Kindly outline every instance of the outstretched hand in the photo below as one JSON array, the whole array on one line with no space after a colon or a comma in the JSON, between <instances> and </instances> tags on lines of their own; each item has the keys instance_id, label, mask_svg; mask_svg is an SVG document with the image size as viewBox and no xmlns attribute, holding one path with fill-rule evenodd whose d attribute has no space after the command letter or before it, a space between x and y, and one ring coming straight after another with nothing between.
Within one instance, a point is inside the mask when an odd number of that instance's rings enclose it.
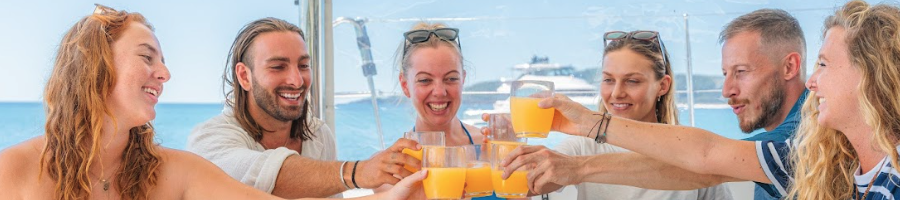
<instances>
[{"instance_id":1,"label":"outstretched hand","mask_svg":"<svg viewBox=\"0 0 900 200\"><path fill-rule=\"evenodd\" d=\"M596 118L591 116L596 113L590 110L582 105L570 99L566 96L561 94L556 94L552 97L546 98L539 102L538 107L546 109L549 108L555 108L551 130L560 132L571 135L580 136L587 136L590 129L593 124L590 120Z\"/></svg>"},{"instance_id":2,"label":"outstretched hand","mask_svg":"<svg viewBox=\"0 0 900 200\"><path fill-rule=\"evenodd\" d=\"M566 185L572 185L581 183L581 178L578 173L581 167L579 161L574 157L563 154L549 149L544 146L521 146L508 154L500 164L506 168L501 178L506 179L517 169L524 166L535 166L529 172L527 176L529 190L536 194L543 194L551 192Z\"/></svg>"},{"instance_id":3,"label":"outstretched hand","mask_svg":"<svg viewBox=\"0 0 900 200\"><path fill-rule=\"evenodd\" d=\"M415 187L418 183L427 177L427 169L423 169L405 178L399 182L393 187L389 191L386 195L379 199L388 200L407 200L416 189L421 190L421 187Z\"/></svg>"},{"instance_id":4,"label":"outstretched hand","mask_svg":"<svg viewBox=\"0 0 900 200\"><path fill-rule=\"evenodd\" d=\"M387 149L377 153L368 160L360 162L357 169L356 179L360 188L375 188L385 184L397 184L403 178L414 173L402 168L405 165L415 168L420 168L421 162L417 159L406 154L401 153L404 148L417 150L422 148L415 141L403 138L401 138Z\"/></svg>"}]
</instances>

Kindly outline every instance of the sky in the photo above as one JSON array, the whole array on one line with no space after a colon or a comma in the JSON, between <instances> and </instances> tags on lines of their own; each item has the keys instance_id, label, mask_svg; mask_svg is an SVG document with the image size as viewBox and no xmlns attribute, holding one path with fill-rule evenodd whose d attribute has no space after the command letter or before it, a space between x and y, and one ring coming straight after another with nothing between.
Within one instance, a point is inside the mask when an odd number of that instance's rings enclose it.
<instances>
[{"instance_id":1,"label":"sky","mask_svg":"<svg viewBox=\"0 0 900 200\"><path fill-rule=\"evenodd\" d=\"M393 57L402 41L402 34L417 21L443 22L459 29L468 78L466 85L516 76L510 69L513 65L526 62L533 55L548 56L553 63L570 64L579 69L599 67L603 32L615 30L657 30L668 48L676 73L684 73L687 65L685 18L687 14L691 61L695 74L720 75L720 45L716 42L721 28L733 18L760 8L780 8L792 13L801 23L807 38L807 65L811 67L821 42L822 20L846 1L840 0L811 1L807 0L734 0L720 1L706 0L558 1L538 1L510 0L408 1L386 0L381 1L335 0L333 4L333 17L365 18L378 74L374 77L377 91L399 92ZM222 76L228 49L238 31L244 24L263 17L277 17L299 25L299 9L292 0L240 1L230 0L208 1L182 1L168 0L146 1L75 0L59 1L35 0L3 0L4 12L0 12L0 57L2 61L0 77L0 102L39 102L61 37L76 21L92 12L96 2L116 9L142 13L154 27L172 77L159 101L165 103L218 103L223 101ZM335 92L368 91L360 66L360 54L355 42L356 35L351 24L334 26L334 54L335 84Z\"/></svg>"}]
</instances>

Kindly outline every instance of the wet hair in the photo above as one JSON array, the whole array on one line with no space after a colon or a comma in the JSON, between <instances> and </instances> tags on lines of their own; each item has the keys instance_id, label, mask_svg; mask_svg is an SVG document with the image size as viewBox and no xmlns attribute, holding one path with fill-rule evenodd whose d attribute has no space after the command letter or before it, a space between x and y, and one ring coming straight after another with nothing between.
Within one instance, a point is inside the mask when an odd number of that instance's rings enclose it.
<instances>
[{"instance_id":1,"label":"wet hair","mask_svg":"<svg viewBox=\"0 0 900 200\"><path fill-rule=\"evenodd\" d=\"M304 34L300 28L284 20L269 17L254 21L244 26L236 37L229 52L226 66L223 75L225 95L227 99L226 104L231 108L236 119L245 131L258 142L262 139L264 129L250 114L250 93L243 88L238 81L238 76L236 70L237 63L244 63L252 71L254 70L252 54L253 49L251 47L257 36L264 33L275 32L293 32L298 34L305 40ZM308 99L305 99L303 104L300 118L292 121L290 134L290 138L299 138L303 141L309 140L314 136L310 128L309 113L310 107Z\"/></svg>"}]
</instances>

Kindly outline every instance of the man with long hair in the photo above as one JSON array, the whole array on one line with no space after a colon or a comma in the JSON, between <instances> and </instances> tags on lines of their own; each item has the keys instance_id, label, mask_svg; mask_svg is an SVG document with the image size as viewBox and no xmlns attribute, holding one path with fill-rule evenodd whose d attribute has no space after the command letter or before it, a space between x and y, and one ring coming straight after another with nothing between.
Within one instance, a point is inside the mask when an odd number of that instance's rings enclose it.
<instances>
[{"instance_id":1,"label":"man with long hair","mask_svg":"<svg viewBox=\"0 0 900 200\"><path fill-rule=\"evenodd\" d=\"M56 58L44 92L47 119L44 134L0 151L0 189L3 199L58 199L62 200L91 199L280 199L235 181L216 166L199 156L183 151L163 147L154 142L154 131L151 120L156 116L155 106L163 92L164 85L171 77L160 45L149 22L141 14L115 10L98 4L93 13L82 18L68 30L60 43ZM416 183L424 178L426 169L398 183L390 192L355 198L359 200L394 200L407 199Z\"/></svg>"},{"instance_id":2,"label":"man with long hair","mask_svg":"<svg viewBox=\"0 0 900 200\"><path fill-rule=\"evenodd\" d=\"M285 198L331 196L352 188L374 188L384 184L393 184L412 173L402 169L402 165L419 166L418 160L399 152L404 148L416 149L416 143L410 140L401 139L388 149L373 156L371 160L336 162L337 154L334 134L322 120L309 116L309 102L307 98L310 85L310 60L303 33L298 27L283 20L274 18L264 18L249 23L239 32L232 46L223 76L226 93L226 107L221 114L197 126L188 138L187 149L213 162L234 178L257 189ZM398 174L403 177L396 177L392 174Z\"/></svg>"}]
</instances>

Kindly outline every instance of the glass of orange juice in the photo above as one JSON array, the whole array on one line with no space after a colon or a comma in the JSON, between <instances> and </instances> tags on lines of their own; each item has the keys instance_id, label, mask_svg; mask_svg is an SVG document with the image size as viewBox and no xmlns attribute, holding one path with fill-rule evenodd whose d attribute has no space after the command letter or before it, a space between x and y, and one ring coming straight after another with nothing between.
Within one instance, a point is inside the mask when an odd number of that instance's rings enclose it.
<instances>
[{"instance_id":1,"label":"glass of orange juice","mask_svg":"<svg viewBox=\"0 0 900 200\"><path fill-rule=\"evenodd\" d=\"M489 134L487 136L488 143L483 146L482 147L486 155L489 156L491 152L491 147L490 143L492 143L495 141L506 142L510 142L527 143L527 138L521 137L517 137L516 133L513 130L510 113L494 113L489 115L488 126L490 130ZM489 159L486 161L490 161Z\"/></svg>"},{"instance_id":2,"label":"glass of orange juice","mask_svg":"<svg viewBox=\"0 0 900 200\"><path fill-rule=\"evenodd\" d=\"M405 132L403 138L412 140L417 142L424 147L427 146L445 146L445 141L444 132L440 131L414 131L412 132ZM423 150L414 150L406 148L402 150L402 153L409 155L418 159L422 161ZM416 172L419 170L409 166L404 165L404 168L411 172Z\"/></svg>"},{"instance_id":3,"label":"glass of orange juice","mask_svg":"<svg viewBox=\"0 0 900 200\"><path fill-rule=\"evenodd\" d=\"M500 166L502 160L512 151L520 146L525 145L524 143L518 142L494 141L491 144L491 173L493 188L497 196L501 198L525 198L529 190L527 184L527 176L528 170L523 166L517 169L505 180L502 179L502 174L504 173L505 167Z\"/></svg>"},{"instance_id":4,"label":"glass of orange juice","mask_svg":"<svg viewBox=\"0 0 900 200\"><path fill-rule=\"evenodd\" d=\"M423 169L428 170L428 175L422 182L427 199L459 199L463 198L467 175L467 166L465 150L462 146L451 147L429 146L423 146Z\"/></svg>"},{"instance_id":5,"label":"glass of orange juice","mask_svg":"<svg viewBox=\"0 0 900 200\"><path fill-rule=\"evenodd\" d=\"M465 150L467 163L466 176L465 197L468 198L490 196L493 192L490 167L490 160L488 160L487 152L482 152L481 145L467 145L462 146Z\"/></svg>"},{"instance_id":6,"label":"glass of orange juice","mask_svg":"<svg viewBox=\"0 0 900 200\"><path fill-rule=\"evenodd\" d=\"M511 83L510 108L513 129L518 137L523 137L546 138L550 131L555 109L551 108L547 109L542 109L538 107L538 103L544 98L551 97L554 92L554 83L549 81L525 80L515 81Z\"/></svg>"}]
</instances>

